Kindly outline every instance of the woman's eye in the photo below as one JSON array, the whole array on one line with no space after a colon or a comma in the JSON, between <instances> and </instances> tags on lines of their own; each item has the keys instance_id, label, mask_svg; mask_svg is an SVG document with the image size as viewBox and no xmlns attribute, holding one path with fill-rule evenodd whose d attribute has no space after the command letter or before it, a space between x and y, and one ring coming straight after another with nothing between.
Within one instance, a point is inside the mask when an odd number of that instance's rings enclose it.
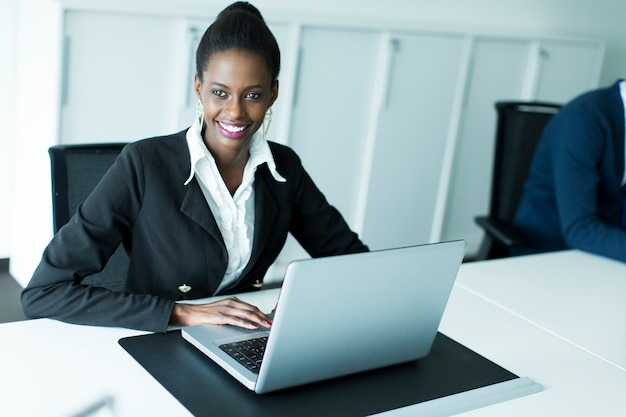
<instances>
[{"instance_id":1,"label":"woman's eye","mask_svg":"<svg viewBox=\"0 0 626 417\"><path fill-rule=\"evenodd\" d=\"M261 96L261 94L256 92L249 92L246 96L247 99L252 100L258 100Z\"/></svg>"},{"instance_id":2,"label":"woman's eye","mask_svg":"<svg viewBox=\"0 0 626 417\"><path fill-rule=\"evenodd\" d=\"M212 90L212 94L216 96L221 98L226 97L226 93L222 90Z\"/></svg>"}]
</instances>

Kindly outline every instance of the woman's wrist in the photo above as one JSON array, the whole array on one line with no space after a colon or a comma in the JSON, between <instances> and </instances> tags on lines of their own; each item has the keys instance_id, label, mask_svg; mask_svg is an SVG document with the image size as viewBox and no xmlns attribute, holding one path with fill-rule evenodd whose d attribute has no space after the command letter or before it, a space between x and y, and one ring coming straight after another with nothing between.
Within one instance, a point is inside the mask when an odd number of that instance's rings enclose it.
<instances>
[{"instance_id":1,"label":"woman's wrist","mask_svg":"<svg viewBox=\"0 0 626 417\"><path fill-rule=\"evenodd\" d=\"M172 325L185 325L184 319L185 315L185 310L184 306L178 303L175 303L170 316L169 324Z\"/></svg>"}]
</instances>

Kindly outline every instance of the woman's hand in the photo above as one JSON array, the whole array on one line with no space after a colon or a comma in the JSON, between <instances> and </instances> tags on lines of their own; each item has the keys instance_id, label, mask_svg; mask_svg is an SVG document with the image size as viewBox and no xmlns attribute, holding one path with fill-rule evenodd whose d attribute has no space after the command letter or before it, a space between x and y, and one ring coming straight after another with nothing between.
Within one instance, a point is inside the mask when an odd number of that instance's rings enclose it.
<instances>
[{"instance_id":1,"label":"woman's hand","mask_svg":"<svg viewBox=\"0 0 626 417\"><path fill-rule=\"evenodd\" d=\"M257 329L259 326L267 328L271 327L271 318L259 310L257 307L247 303L235 297L228 298L207 304L190 304L176 303L172 312L170 319L170 324L188 326L203 324L225 324L232 325L248 329Z\"/></svg>"}]
</instances>

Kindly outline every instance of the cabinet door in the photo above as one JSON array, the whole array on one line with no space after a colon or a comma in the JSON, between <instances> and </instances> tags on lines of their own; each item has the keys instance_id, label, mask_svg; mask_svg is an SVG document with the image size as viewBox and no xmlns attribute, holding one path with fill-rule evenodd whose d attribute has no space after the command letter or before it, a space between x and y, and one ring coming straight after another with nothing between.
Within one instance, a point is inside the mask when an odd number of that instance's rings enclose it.
<instances>
[{"instance_id":1,"label":"cabinet door","mask_svg":"<svg viewBox=\"0 0 626 417\"><path fill-rule=\"evenodd\" d=\"M305 168L330 202L340 210L349 223L353 223L361 174L363 157L375 75L379 36L376 32L317 28L304 27L301 36L300 53L292 111L292 123L288 143L301 157Z\"/></svg>"},{"instance_id":2,"label":"cabinet door","mask_svg":"<svg viewBox=\"0 0 626 417\"><path fill-rule=\"evenodd\" d=\"M198 100L194 90L194 82L196 71L196 51L199 43L206 29L211 23L211 19L204 19L202 20L184 20L180 22L178 39L180 43L177 49L178 54L175 58L178 65L178 76L176 97L177 101L172 102L172 106L176 107L178 111L178 117L176 123L176 130L181 130L189 126L194 122L196 115L196 105Z\"/></svg>"},{"instance_id":3,"label":"cabinet door","mask_svg":"<svg viewBox=\"0 0 626 417\"><path fill-rule=\"evenodd\" d=\"M379 33L371 31L350 30L310 27L302 27L299 33L300 40L297 55L285 61L294 63L282 73L281 79L293 80L293 86L282 84L281 89L287 88L287 95L280 92L278 101L291 98L290 132L286 140L280 140L293 148L301 158L305 168L332 205L338 208L348 223L354 228L368 123L371 106L379 43ZM284 268L289 261L308 256L290 235L273 269L269 273L269 280L281 278Z\"/></svg>"},{"instance_id":4,"label":"cabinet door","mask_svg":"<svg viewBox=\"0 0 626 417\"><path fill-rule=\"evenodd\" d=\"M598 83L601 62L604 50L596 42L554 41L542 41L537 52L539 54L537 83L534 98L541 101L548 101L564 103L587 90L597 87Z\"/></svg>"},{"instance_id":5,"label":"cabinet door","mask_svg":"<svg viewBox=\"0 0 626 417\"><path fill-rule=\"evenodd\" d=\"M172 106L178 84L174 82L177 64L173 58L178 39L176 21L170 18L97 12L67 11L65 22L65 33L64 64L60 143L69 143L107 141L130 141L150 136L172 132L177 116Z\"/></svg>"},{"instance_id":6,"label":"cabinet door","mask_svg":"<svg viewBox=\"0 0 626 417\"><path fill-rule=\"evenodd\" d=\"M279 95L272 107L272 118L267 135L268 139L285 144L289 142L290 116L292 102L291 99L294 87L293 80L295 69L297 62L297 37L298 29L297 25L278 22L268 22L268 25L275 37L279 46L281 54L281 68L279 76Z\"/></svg>"},{"instance_id":7,"label":"cabinet door","mask_svg":"<svg viewBox=\"0 0 626 417\"><path fill-rule=\"evenodd\" d=\"M468 240L468 253L481 242L482 231L474 222L474 216L488 214L495 141L496 115L495 102L505 100L520 100L525 83L527 63L531 48L529 41L491 38L478 38L473 41L471 58L467 78L452 172L449 187L445 215L440 240L464 239Z\"/></svg>"},{"instance_id":8,"label":"cabinet door","mask_svg":"<svg viewBox=\"0 0 626 417\"><path fill-rule=\"evenodd\" d=\"M362 227L364 240L373 248L377 249L423 243L430 241L442 173L444 154L451 128L452 110L458 95L457 87L463 52L464 38L455 36L391 34L390 63L382 96L383 103L378 115L375 139L367 184Z\"/></svg>"}]
</instances>

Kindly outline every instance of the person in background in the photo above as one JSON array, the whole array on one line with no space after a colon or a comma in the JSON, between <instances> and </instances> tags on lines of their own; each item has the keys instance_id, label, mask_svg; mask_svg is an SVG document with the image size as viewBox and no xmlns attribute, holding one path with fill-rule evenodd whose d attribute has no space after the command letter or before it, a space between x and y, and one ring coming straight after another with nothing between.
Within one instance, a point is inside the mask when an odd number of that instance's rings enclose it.
<instances>
[{"instance_id":1,"label":"person in background","mask_svg":"<svg viewBox=\"0 0 626 417\"><path fill-rule=\"evenodd\" d=\"M290 148L266 140L267 118L278 95L280 48L257 8L246 2L236 2L225 8L203 35L197 50L194 90L198 98L198 116L190 128L175 134L136 141L126 146L113 165L70 221L51 239L31 280L21 295L23 309L28 318L46 317L79 324L122 327L159 332L167 331L168 325L227 324L246 328L271 327L271 318L257 308L234 297L211 303L195 305L175 302L254 290L262 285L263 277L282 249L289 232L313 258L368 251L334 206L330 205L304 169L298 156ZM84 278L101 270L121 242L130 259L124 290L119 292L82 283Z\"/></svg>"},{"instance_id":2,"label":"person in background","mask_svg":"<svg viewBox=\"0 0 626 417\"><path fill-rule=\"evenodd\" d=\"M611 86L586 92L565 105L548 124L537 147L519 206L514 221L515 228L521 232L531 244L527 247L517 249L514 254L519 254L567 249L577 249L626 262L626 190L625 143L626 81L620 79Z\"/></svg>"}]
</instances>

